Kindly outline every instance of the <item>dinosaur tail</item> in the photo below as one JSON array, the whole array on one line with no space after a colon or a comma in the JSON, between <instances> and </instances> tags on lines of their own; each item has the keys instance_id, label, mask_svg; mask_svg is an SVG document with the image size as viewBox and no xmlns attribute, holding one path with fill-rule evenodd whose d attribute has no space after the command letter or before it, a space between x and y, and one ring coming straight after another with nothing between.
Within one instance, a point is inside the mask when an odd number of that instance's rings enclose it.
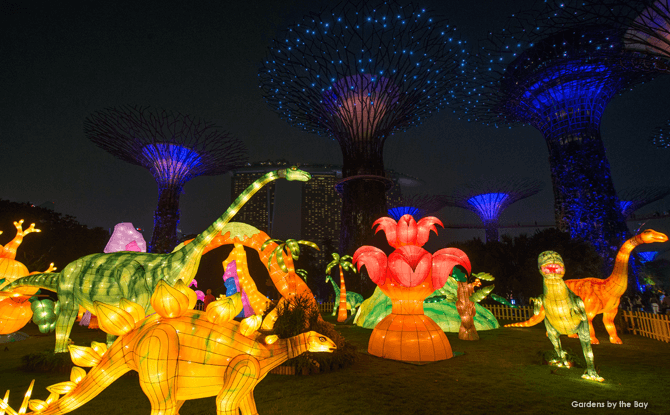
<instances>
[{"instance_id":1,"label":"dinosaur tail","mask_svg":"<svg viewBox=\"0 0 670 415\"><path fill-rule=\"evenodd\" d=\"M543 307L542 307L538 313L533 316L528 320L523 322L504 325L504 327L530 327L535 325L539 323L544 320L545 316L545 311Z\"/></svg>"},{"instance_id":2,"label":"dinosaur tail","mask_svg":"<svg viewBox=\"0 0 670 415\"><path fill-rule=\"evenodd\" d=\"M51 386L47 388L52 394L46 401L31 400L31 409L41 408L40 415L52 415L69 413L83 405L98 395L107 387L125 373L131 370L125 361L122 341L116 341L107 352L103 350L105 345L94 342L92 347L71 347L70 352L75 363L87 366L93 365L92 369L87 373L81 368L77 366L73 367L69 382L62 382ZM61 398L54 400L58 394L65 393ZM105 353L100 356L99 352Z\"/></svg>"},{"instance_id":3,"label":"dinosaur tail","mask_svg":"<svg viewBox=\"0 0 670 415\"><path fill-rule=\"evenodd\" d=\"M61 273L39 273L19 278L4 286L0 286L1 291L10 291L14 288L24 286L38 287L44 289L55 292L57 291L59 276L60 278Z\"/></svg>"}]
</instances>

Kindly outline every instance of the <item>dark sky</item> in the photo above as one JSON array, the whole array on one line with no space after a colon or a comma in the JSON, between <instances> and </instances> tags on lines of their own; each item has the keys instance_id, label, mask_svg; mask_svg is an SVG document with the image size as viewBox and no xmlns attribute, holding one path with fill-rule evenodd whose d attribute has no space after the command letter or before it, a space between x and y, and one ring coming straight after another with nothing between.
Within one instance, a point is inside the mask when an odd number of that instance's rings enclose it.
<instances>
[{"instance_id":1,"label":"dark sky","mask_svg":"<svg viewBox=\"0 0 670 415\"><path fill-rule=\"evenodd\" d=\"M118 160L84 138L82 123L88 114L110 106L139 105L170 109L210 120L247 143L251 161L283 158L302 163L341 163L340 149L334 141L300 131L280 119L262 99L256 74L272 36L310 11L316 11L329 2L260 0L244 1L230 0L215 2L89 2L86 6L60 5L56 2L1 2L0 7L0 147L0 198L38 204L52 200L58 212L73 215L86 225L108 228L126 220L146 229L145 238L150 239L158 186L148 170ZM467 180L511 176L539 178L547 184L543 192L509 207L502 216L502 222L545 223L553 222L553 205L546 145L539 132L529 126L499 129L460 121L447 109L427 119L423 125L388 138L384 155L387 168L422 178L427 184L421 188L405 189L408 193L447 193ZM648 142L649 134L670 117L670 78L654 80L614 99L603 116L602 131L616 189L669 184L670 151L657 149ZM504 25L505 16L532 5L534 1L436 0L419 2L459 27L465 40L472 43ZM181 200L181 229L186 233L200 233L230 204L230 177L198 177L186 184ZM299 195L293 183L280 185L288 191L277 201L284 212L276 237L295 237L299 231L299 212L291 209ZM446 207L438 216L446 223L478 223L474 213ZM444 242L485 236L483 231L440 230ZM647 223L658 231L670 232L670 220ZM641 211L669 210L670 202L662 200Z\"/></svg>"}]
</instances>

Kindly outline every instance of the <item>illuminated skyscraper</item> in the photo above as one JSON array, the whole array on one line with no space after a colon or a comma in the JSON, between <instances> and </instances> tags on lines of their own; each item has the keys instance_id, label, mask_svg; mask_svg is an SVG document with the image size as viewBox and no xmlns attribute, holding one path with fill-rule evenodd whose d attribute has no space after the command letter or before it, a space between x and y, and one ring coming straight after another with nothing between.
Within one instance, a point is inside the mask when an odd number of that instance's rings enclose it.
<instances>
[{"instance_id":1,"label":"illuminated skyscraper","mask_svg":"<svg viewBox=\"0 0 670 415\"><path fill-rule=\"evenodd\" d=\"M300 164L300 168L312 174L312 180L302 183L300 239L308 240L314 242L321 247L325 241L331 241L336 250L339 244L341 220L342 199L336 188L342 177L341 166L327 165ZM234 221L248 223L264 231L272 237L272 226L274 218L275 187L270 183L265 197L260 197L262 192L251 198L236 215ZM232 198L236 197L252 182L262 175L270 171L293 165L287 161L281 160L249 164L232 172ZM387 193L387 202L391 205L402 198L401 186L416 186L422 183L419 179L388 170L387 174L394 184L393 188ZM320 261L329 261L331 252L313 250L312 254Z\"/></svg>"}]
</instances>

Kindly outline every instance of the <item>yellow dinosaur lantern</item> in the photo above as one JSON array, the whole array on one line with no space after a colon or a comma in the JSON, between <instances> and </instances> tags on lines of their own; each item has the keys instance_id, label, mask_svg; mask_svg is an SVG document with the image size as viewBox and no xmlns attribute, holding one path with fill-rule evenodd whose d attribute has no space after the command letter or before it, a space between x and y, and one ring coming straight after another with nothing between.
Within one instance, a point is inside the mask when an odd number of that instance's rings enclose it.
<instances>
[{"instance_id":1,"label":"yellow dinosaur lantern","mask_svg":"<svg viewBox=\"0 0 670 415\"><path fill-rule=\"evenodd\" d=\"M263 322L261 316L255 315L238 322L232 319L243 309L240 293L212 302L206 312L193 310L196 294L179 279L173 287L164 281L159 282L151 298L151 305L156 313L146 317L144 308L125 299L120 300L119 307L95 301L94 307L103 331L119 336L109 348L104 344L95 342L89 347L70 345L69 349L74 366L69 380L46 388L52 394L45 400L30 399L30 387L18 412L9 406L6 399L0 402L0 410L9 414L24 413L27 406L36 413L47 415L68 413L88 402L127 371L134 370L139 374L140 386L151 402L152 414L175 415L186 400L216 396L217 414L257 414L253 393L255 387L270 370L287 360L306 352L333 352L337 347L330 339L316 332L309 332L287 339L278 339L276 335L267 335L258 331ZM92 368L88 373L79 366Z\"/></svg>"}]
</instances>

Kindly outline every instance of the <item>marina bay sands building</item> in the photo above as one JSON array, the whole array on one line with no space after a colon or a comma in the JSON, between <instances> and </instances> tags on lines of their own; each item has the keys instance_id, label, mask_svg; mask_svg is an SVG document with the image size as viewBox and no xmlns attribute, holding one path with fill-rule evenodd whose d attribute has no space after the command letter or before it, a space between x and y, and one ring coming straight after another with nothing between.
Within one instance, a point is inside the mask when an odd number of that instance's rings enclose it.
<instances>
[{"instance_id":1,"label":"marina bay sands building","mask_svg":"<svg viewBox=\"0 0 670 415\"><path fill-rule=\"evenodd\" d=\"M302 183L300 234L292 237L314 242L321 247L324 241L330 240L336 250L339 244L342 202L341 195L338 191L342 176L341 166L334 165L300 164L299 168L312 174L312 179ZM260 229L272 236L275 214L276 181L265 186L265 193L261 191L249 200L235 216L235 221L247 223ZM243 167L233 170L231 183L232 199L236 198L248 186L265 173L295 164L284 160L249 163ZM386 173L395 185L387 191L387 202L391 203L401 197L401 186L416 186L422 183L419 179L389 171ZM330 252L320 251L315 253L319 260L330 258Z\"/></svg>"}]
</instances>

